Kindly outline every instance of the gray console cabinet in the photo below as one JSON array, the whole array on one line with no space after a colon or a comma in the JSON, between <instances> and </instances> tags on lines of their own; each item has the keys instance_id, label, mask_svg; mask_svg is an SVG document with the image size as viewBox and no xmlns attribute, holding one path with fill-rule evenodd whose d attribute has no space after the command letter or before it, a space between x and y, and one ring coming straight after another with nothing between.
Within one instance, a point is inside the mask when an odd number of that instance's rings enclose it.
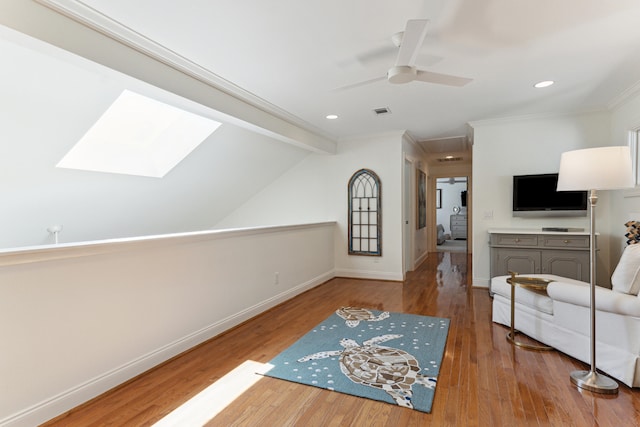
<instances>
[{"instance_id":1,"label":"gray console cabinet","mask_svg":"<svg viewBox=\"0 0 640 427\"><path fill-rule=\"evenodd\" d=\"M466 213L464 214L454 214L450 216L450 225L451 235L453 239L467 239L467 217Z\"/></svg>"},{"instance_id":2,"label":"gray console cabinet","mask_svg":"<svg viewBox=\"0 0 640 427\"><path fill-rule=\"evenodd\" d=\"M575 233L531 231L499 230L489 230L490 238L490 255L491 259L490 270L491 277L509 274L509 271L514 271L520 274L534 273L541 274L552 274L589 282L589 234L585 232Z\"/></svg>"}]
</instances>

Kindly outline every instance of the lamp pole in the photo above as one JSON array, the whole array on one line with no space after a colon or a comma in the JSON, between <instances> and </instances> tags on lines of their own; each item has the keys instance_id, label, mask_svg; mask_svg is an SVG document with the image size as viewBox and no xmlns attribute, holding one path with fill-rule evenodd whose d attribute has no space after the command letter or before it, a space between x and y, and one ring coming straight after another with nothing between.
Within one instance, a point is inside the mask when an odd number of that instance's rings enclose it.
<instances>
[{"instance_id":1,"label":"lamp pole","mask_svg":"<svg viewBox=\"0 0 640 427\"><path fill-rule=\"evenodd\" d=\"M596 284L596 264L595 221L595 208L598 199L595 189L591 189L589 194L590 212L590 326L591 338L590 357L591 365L589 371L581 370L572 371L570 375L571 382L580 388L597 393L610 394L618 394L618 385L615 381L608 377L597 373L596 368L596 308L595 304Z\"/></svg>"}]
</instances>

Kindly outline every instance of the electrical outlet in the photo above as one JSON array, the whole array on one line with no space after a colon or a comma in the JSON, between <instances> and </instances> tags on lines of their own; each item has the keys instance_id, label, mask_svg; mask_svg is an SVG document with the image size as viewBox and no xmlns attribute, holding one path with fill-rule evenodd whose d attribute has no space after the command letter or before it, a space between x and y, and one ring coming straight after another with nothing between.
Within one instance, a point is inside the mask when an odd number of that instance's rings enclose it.
<instances>
[{"instance_id":1,"label":"electrical outlet","mask_svg":"<svg viewBox=\"0 0 640 427\"><path fill-rule=\"evenodd\" d=\"M274 283L274 285L278 285L279 283L279 272L275 272Z\"/></svg>"}]
</instances>

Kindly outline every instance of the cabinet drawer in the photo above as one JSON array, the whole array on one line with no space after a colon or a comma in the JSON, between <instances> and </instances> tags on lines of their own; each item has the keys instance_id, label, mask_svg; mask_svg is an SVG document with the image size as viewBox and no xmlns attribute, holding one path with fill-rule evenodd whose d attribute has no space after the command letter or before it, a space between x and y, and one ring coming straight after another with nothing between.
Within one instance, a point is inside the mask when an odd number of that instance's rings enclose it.
<instances>
[{"instance_id":1,"label":"cabinet drawer","mask_svg":"<svg viewBox=\"0 0 640 427\"><path fill-rule=\"evenodd\" d=\"M526 234L520 235L518 234L491 234L491 246L538 246L538 235Z\"/></svg>"},{"instance_id":2,"label":"cabinet drawer","mask_svg":"<svg viewBox=\"0 0 640 427\"><path fill-rule=\"evenodd\" d=\"M541 251L534 249L523 249L501 248L497 248L493 250L492 263L492 276L504 275L508 275L510 270L519 274L536 274L540 273L540 269Z\"/></svg>"},{"instance_id":3,"label":"cabinet drawer","mask_svg":"<svg viewBox=\"0 0 640 427\"><path fill-rule=\"evenodd\" d=\"M589 249L589 236L578 236L574 235L568 236L547 235L542 237L542 246L550 248L580 248Z\"/></svg>"},{"instance_id":4,"label":"cabinet drawer","mask_svg":"<svg viewBox=\"0 0 640 427\"><path fill-rule=\"evenodd\" d=\"M467 223L466 220L451 219L451 225L454 226L458 225L461 226L466 226Z\"/></svg>"}]
</instances>

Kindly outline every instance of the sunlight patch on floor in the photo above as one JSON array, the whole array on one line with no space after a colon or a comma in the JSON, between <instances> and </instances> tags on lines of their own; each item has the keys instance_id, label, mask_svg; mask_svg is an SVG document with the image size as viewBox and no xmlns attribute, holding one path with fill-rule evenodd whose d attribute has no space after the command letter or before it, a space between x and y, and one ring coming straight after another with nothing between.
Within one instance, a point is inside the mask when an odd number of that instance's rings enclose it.
<instances>
[{"instance_id":1,"label":"sunlight patch on floor","mask_svg":"<svg viewBox=\"0 0 640 427\"><path fill-rule=\"evenodd\" d=\"M273 365L247 360L172 412L154 425L154 427L203 426L213 418L234 400L258 381Z\"/></svg>"}]
</instances>

